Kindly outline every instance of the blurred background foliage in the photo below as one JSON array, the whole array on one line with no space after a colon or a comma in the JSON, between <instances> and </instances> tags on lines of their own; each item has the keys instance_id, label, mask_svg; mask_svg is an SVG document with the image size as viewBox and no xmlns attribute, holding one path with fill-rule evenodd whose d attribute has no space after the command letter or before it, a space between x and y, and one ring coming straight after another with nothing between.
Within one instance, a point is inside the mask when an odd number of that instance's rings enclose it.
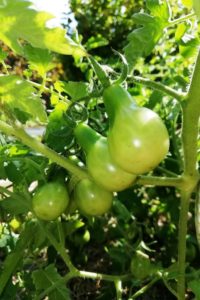
<instances>
[{"instance_id":1,"label":"blurred background foliage","mask_svg":"<svg viewBox=\"0 0 200 300\"><path fill-rule=\"evenodd\" d=\"M73 261L78 268L92 271L116 274L125 272L129 269L131 257L136 249L141 249L147 253L156 265L166 268L177 260L177 232L179 208L179 194L174 188L133 186L135 188L118 193L112 210L107 216L94 219L88 219L76 213L69 219L64 219L63 224L66 234L66 243ZM71 12L63 15L63 25L73 39L82 43L86 48L101 64L109 66L119 74L122 66L118 56L114 54L113 49L123 53L130 33L139 26L134 21L133 15L139 12L149 13L144 1L136 0L125 1L121 0L70 0ZM197 24L193 17L185 22L169 27L163 34L149 55L136 58L132 72L135 75L145 77L185 92L188 86L199 40ZM170 153L167 159L151 173L158 176L179 174L182 170L180 130L181 120L180 105L173 99L158 91L154 91L142 85L136 84L131 76L128 79L128 89L139 105L143 105L158 112L166 124L169 131L171 140ZM57 92L63 93L63 88L57 81L76 82L83 82L82 89L83 94L92 80L94 74L85 58L68 56L54 55L53 60L55 66L49 70L47 75L55 85ZM47 145L67 156L66 144L70 147L73 137L71 126L63 117L62 111L66 107L55 106L57 94L51 95L51 100L48 93L43 93L49 109L56 107L50 116L47 131L44 140ZM73 299L115 299L115 291L109 283L105 282L77 279L73 279L70 283ZM200 268L198 247L195 235L194 220L194 199L191 199L191 207L189 216L188 247L187 261L191 263L189 269L196 269ZM107 130L107 120L101 99L94 98L87 105L89 112L89 124L104 135ZM6 61L14 74L23 75L37 82L41 80L36 71L30 68L27 71L27 62L25 58L18 57L9 51ZM17 179L22 171L26 180L35 180L35 173L31 165L27 167L11 165L5 176L17 183ZM138 299L155 299L172 300L176 298L159 282L147 293ZM0 248L0 259L3 259L15 241L15 235L8 240L8 231L19 231L10 223L4 226L4 237L1 241ZM179 1L169 0L173 20L192 12L186 1ZM29 274L26 269L19 279L28 286L16 287L21 291L22 299L26 299L33 292L32 283L26 280ZM57 268L61 274L66 271L63 266L53 248L49 246L45 258L48 264L56 261ZM128 283L124 288L125 299L140 287L141 282L136 280ZM41 263L43 237L41 237L41 245L37 245L39 249L32 253L36 265ZM45 176L47 162L39 159L35 162L41 169L39 181ZM48 177L61 170L53 165L48 171ZM77 157L84 162L85 158L83 152L78 149ZM72 93L76 88L73 84L63 87ZM63 125L68 133L64 135L59 130ZM194 295L189 289L187 299L193 299ZM17 218L21 225L23 219L19 211ZM6 147L1 147L1 155L5 153ZM9 299L8 295L4 295L4 300Z\"/></svg>"}]
</instances>

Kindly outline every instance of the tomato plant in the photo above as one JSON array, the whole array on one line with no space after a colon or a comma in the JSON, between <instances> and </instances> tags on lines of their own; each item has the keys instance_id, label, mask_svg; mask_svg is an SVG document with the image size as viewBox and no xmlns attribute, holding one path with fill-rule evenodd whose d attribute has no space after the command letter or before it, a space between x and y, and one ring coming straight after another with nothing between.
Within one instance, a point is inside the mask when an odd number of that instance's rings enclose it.
<instances>
[{"instance_id":1,"label":"tomato plant","mask_svg":"<svg viewBox=\"0 0 200 300\"><path fill-rule=\"evenodd\" d=\"M117 299L154 299L172 300L199 299L200 268L197 250L200 244L199 141L200 96L199 89L200 76L199 1L192 0L96 1L88 0L89 5L85 5L85 1L74 0L69 2L74 14L65 14L64 26L69 30L47 23L53 17L46 12L38 11L31 6L31 2L19 0L0 0L0 18L1 22L0 41L0 299ZM77 23L77 28L75 35L73 26Z\"/></svg>"},{"instance_id":2,"label":"tomato plant","mask_svg":"<svg viewBox=\"0 0 200 300\"><path fill-rule=\"evenodd\" d=\"M101 215L109 211L112 205L113 196L111 192L105 190L92 181L88 179L84 179L79 182L76 186L74 192L74 198L79 209L83 214L91 216L96 216Z\"/></svg>"},{"instance_id":3,"label":"tomato plant","mask_svg":"<svg viewBox=\"0 0 200 300\"><path fill-rule=\"evenodd\" d=\"M62 184L58 182L49 182L41 187L39 190L35 192L32 202L33 210L37 217L44 220L49 220L47 221L53 220L60 216L66 209L68 205L69 201L69 198L68 193L66 187Z\"/></svg>"}]
</instances>

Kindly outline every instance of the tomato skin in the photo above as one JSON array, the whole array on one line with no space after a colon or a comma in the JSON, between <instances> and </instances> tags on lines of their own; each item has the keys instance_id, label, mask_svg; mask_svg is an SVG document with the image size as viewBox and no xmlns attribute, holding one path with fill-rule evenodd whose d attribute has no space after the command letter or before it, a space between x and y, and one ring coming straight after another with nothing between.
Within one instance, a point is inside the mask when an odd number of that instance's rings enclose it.
<instances>
[{"instance_id":1,"label":"tomato skin","mask_svg":"<svg viewBox=\"0 0 200 300\"><path fill-rule=\"evenodd\" d=\"M67 190L65 186L59 182L49 182L41 187L34 195L32 200L32 204L33 210L38 218L48 221L54 220L63 213L66 209L68 205L69 201L69 196Z\"/></svg>"},{"instance_id":2,"label":"tomato skin","mask_svg":"<svg viewBox=\"0 0 200 300\"><path fill-rule=\"evenodd\" d=\"M142 280L143 280L154 273L156 270L154 266L151 263L148 255L139 250L138 250L132 258L130 269L131 267L131 272L135 278Z\"/></svg>"},{"instance_id":3,"label":"tomato skin","mask_svg":"<svg viewBox=\"0 0 200 300\"><path fill-rule=\"evenodd\" d=\"M135 174L143 174L155 168L165 157L169 149L169 136L166 128L163 122L157 114L151 110L147 108L137 106L130 95L120 86L109 86L104 92L104 101L108 114L110 122L110 127L108 135L108 140L109 150L112 157L116 164L126 171Z\"/></svg>"},{"instance_id":4,"label":"tomato skin","mask_svg":"<svg viewBox=\"0 0 200 300\"><path fill-rule=\"evenodd\" d=\"M74 190L74 197L78 208L84 215L93 216L97 216L102 215L110 210L111 206L112 206L113 196L111 192L105 190L96 184L96 183L89 179L82 179L76 186Z\"/></svg>"},{"instance_id":5,"label":"tomato skin","mask_svg":"<svg viewBox=\"0 0 200 300\"><path fill-rule=\"evenodd\" d=\"M104 188L109 191L119 191L123 190L131 185L136 179L136 175L127 172L120 168L113 160L109 152L108 146L107 139L99 134L98 134L91 128L85 124L79 124L76 129L75 134L79 142L83 148L86 152L86 165L90 174L96 183Z\"/></svg>"},{"instance_id":6,"label":"tomato skin","mask_svg":"<svg viewBox=\"0 0 200 300\"><path fill-rule=\"evenodd\" d=\"M87 159L87 164L88 170L91 175L96 182L100 185L106 189L110 191L121 191L130 186L135 180L137 176L132 174L125 171L115 164L109 152L108 146L106 138L102 137L96 142L94 146L89 153Z\"/></svg>"}]
</instances>

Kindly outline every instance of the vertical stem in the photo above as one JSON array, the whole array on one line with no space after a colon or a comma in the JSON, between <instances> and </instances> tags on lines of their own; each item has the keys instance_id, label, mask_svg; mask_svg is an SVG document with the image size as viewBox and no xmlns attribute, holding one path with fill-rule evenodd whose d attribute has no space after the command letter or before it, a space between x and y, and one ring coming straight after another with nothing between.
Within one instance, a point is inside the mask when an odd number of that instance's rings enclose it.
<instances>
[{"instance_id":1,"label":"vertical stem","mask_svg":"<svg viewBox=\"0 0 200 300\"><path fill-rule=\"evenodd\" d=\"M186 248L186 241L187 227L187 223L189 207L190 193L182 191L181 196L181 202L180 213L179 222L178 243L178 270L179 268L178 283L177 288L178 300L184 300L185 298L185 268Z\"/></svg>"},{"instance_id":2,"label":"vertical stem","mask_svg":"<svg viewBox=\"0 0 200 300\"><path fill-rule=\"evenodd\" d=\"M117 280L113 283L115 283L116 293L117 298L115 299L119 300L122 300L122 281L121 280Z\"/></svg>"},{"instance_id":3,"label":"vertical stem","mask_svg":"<svg viewBox=\"0 0 200 300\"><path fill-rule=\"evenodd\" d=\"M181 198L180 217L179 222L178 245L178 270L179 272L177 289L178 299L183 300L185 299L185 263L186 245L187 223L187 216L189 209L189 204L190 196L192 192L197 184L199 176L198 173L197 159L198 147L197 140L198 142L198 132L199 130L198 125L200 114L200 95L199 91L200 81L200 50L199 50L191 81L191 82L186 100L182 105L183 111L182 141L183 145L183 158L184 166L183 183L181 189Z\"/></svg>"}]
</instances>

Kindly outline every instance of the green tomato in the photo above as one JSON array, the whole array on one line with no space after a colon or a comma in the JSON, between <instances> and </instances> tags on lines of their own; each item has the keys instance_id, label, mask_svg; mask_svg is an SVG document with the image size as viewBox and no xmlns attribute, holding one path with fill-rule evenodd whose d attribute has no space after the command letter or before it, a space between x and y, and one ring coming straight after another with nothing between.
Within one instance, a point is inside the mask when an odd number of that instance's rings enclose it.
<instances>
[{"instance_id":1,"label":"green tomato","mask_svg":"<svg viewBox=\"0 0 200 300\"><path fill-rule=\"evenodd\" d=\"M115 162L120 167L126 171L135 174L142 174L152 170L164 159L169 149L169 138L167 130L163 122L157 114L151 110L143 107L138 107L126 90L119 86L109 86L104 92L104 102L108 113L110 125L108 136L108 142L110 154Z\"/></svg>"},{"instance_id":2,"label":"green tomato","mask_svg":"<svg viewBox=\"0 0 200 300\"><path fill-rule=\"evenodd\" d=\"M111 206L112 206L113 196L111 192L105 190L89 179L82 179L76 186L74 192L74 197L78 208L84 215L93 216L97 216L102 215L110 210Z\"/></svg>"},{"instance_id":3,"label":"green tomato","mask_svg":"<svg viewBox=\"0 0 200 300\"><path fill-rule=\"evenodd\" d=\"M143 280L154 273L155 272L155 268L151 263L148 255L138 250L134 255L133 257L132 257L130 269L131 267L131 272L135 278L142 280Z\"/></svg>"},{"instance_id":4,"label":"green tomato","mask_svg":"<svg viewBox=\"0 0 200 300\"><path fill-rule=\"evenodd\" d=\"M89 153L87 159L87 164L88 170L91 175L96 182L100 185L106 189L110 191L121 191L130 186L135 180L137 176L133 174L126 172L115 163L114 162L109 152L108 146L106 138L102 137L103 138L99 139Z\"/></svg>"},{"instance_id":5,"label":"green tomato","mask_svg":"<svg viewBox=\"0 0 200 300\"><path fill-rule=\"evenodd\" d=\"M87 125L82 123L77 126L75 133L77 139L83 148L86 152L86 165L90 174L96 183L104 188L109 191L119 191L123 190L131 185L136 179L136 175L127 172L120 168L113 160L109 152L107 141L107 139L94 131L94 130Z\"/></svg>"},{"instance_id":6,"label":"green tomato","mask_svg":"<svg viewBox=\"0 0 200 300\"><path fill-rule=\"evenodd\" d=\"M55 219L63 213L66 209L68 205L69 201L69 196L67 190L65 186L59 182L51 182L42 186L34 195L32 200L32 204L33 210L38 218L42 219L43 220L50 221Z\"/></svg>"}]
</instances>

